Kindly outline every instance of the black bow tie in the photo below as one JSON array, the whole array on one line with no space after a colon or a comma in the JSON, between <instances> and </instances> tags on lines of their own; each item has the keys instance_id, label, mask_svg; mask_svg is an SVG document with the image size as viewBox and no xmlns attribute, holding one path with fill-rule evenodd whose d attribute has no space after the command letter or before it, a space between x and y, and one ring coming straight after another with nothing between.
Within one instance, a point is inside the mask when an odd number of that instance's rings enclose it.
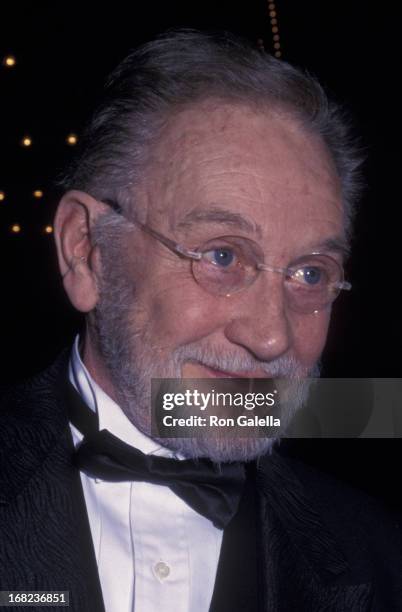
<instances>
[{"instance_id":1,"label":"black bow tie","mask_svg":"<svg viewBox=\"0 0 402 612\"><path fill-rule=\"evenodd\" d=\"M236 514L245 481L245 469L242 463L228 463L218 464L206 459L193 459L180 460L145 454L124 442L106 430L98 431L97 416L84 402L73 386L69 384L69 420L84 435L84 439L74 455L73 462L82 471L91 476L114 482L127 481L141 481L167 486L197 512L212 521L217 528L223 529Z\"/></svg>"}]
</instances>

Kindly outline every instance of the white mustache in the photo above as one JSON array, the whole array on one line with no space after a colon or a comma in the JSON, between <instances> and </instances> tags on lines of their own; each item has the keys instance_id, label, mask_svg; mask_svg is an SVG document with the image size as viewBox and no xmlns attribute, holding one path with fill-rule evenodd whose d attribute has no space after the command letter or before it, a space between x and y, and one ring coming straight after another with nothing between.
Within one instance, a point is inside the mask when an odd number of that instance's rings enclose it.
<instances>
[{"instance_id":1,"label":"white mustache","mask_svg":"<svg viewBox=\"0 0 402 612\"><path fill-rule=\"evenodd\" d=\"M176 366L179 367L186 361L194 361L216 370L241 372L249 372L255 370L263 371L269 377L297 378L309 376L319 376L319 368L317 364L312 370L305 367L293 357L287 356L283 356L269 362L262 362L257 360L250 355L242 355L238 353L229 353L216 347L205 347L195 344L179 347L172 356Z\"/></svg>"}]
</instances>

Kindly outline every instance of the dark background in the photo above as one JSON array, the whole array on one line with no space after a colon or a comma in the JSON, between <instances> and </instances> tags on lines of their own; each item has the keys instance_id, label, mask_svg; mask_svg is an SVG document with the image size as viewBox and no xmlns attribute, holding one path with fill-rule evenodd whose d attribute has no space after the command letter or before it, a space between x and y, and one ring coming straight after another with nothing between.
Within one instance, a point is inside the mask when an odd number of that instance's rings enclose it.
<instances>
[{"instance_id":1,"label":"dark background","mask_svg":"<svg viewBox=\"0 0 402 612\"><path fill-rule=\"evenodd\" d=\"M52 235L45 234L43 228L52 222L59 195L51 183L75 150L66 144L66 135L72 132L79 135L109 72L133 47L169 27L223 28L239 33L255 42L262 38L266 51L274 50L267 2L258 0L237 3L204 1L181 4L174 2L140 2L124 3L117 0L112 3L57 2L15 3L1 10L0 60L8 54L16 56L17 64L13 69L0 66L1 115L1 150L0 188L7 196L0 204L1 303L2 307L1 331L2 349L1 377L5 384L43 369L71 339L81 320L66 301L58 275ZM276 5L282 58L306 68L318 76L329 92L351 110L367 159L365 170L366 189L357 220L353 258L348 266L348 278L353 282L353 291L337 301L324 358L324 375L350 377L401 377L400 349L402 345L399 229L398 222L400 169L398 92L400 68L400 39L394 5L391 1L379 3L355 0L345 3L315 0L277 0ZM26 149L19 144L26 133L32 137L33 145ZM18 234L12 234L9 227L18 222L23 230ZM31 194L36 188L44 191L44 198L37 200Z\"/></svg>"}]
</instances>

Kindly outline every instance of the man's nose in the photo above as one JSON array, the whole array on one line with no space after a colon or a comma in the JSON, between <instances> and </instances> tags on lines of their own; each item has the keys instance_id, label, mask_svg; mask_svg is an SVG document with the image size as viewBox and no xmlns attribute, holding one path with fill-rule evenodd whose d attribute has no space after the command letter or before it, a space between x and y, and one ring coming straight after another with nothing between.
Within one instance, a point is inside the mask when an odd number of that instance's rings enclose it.
<instances>
[{"instance_id":1,"label":"man's nose","mask_svg":"<svg viewBox=\"0 0 402 612\"><path fill-rule=\"evenodd\" d=\"M231 316L225 328L225 336L232 343L243 347L261 361L269 361L284 355L289 349L293 342L291 325L289 319L285 301L285 295L281 278L269 278L259 278L254 285L243 291L228 298L233 301L231 305Z\"/></svg>"}]
</instances>

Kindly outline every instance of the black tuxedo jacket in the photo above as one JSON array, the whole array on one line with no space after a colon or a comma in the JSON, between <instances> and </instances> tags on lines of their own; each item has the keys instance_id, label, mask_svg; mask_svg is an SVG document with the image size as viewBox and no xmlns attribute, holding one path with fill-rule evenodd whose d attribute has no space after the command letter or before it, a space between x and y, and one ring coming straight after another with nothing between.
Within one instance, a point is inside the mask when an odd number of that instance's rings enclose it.
<instances>
[{"instance_id":1,"label":"black tuxedo jacket","mask_svg":"<svg viewBox=\"0 0 402 612\"><path fill-rule=\"evenodd\" d=\"M402 566L401 517L387 509L378 501L279 450L249 467L247 483L238 513L225 531L211 608L212 612L329 612L402 611ZM70 612L102 612L104 608L88 520L79 474L72 464L73 446L66 409L67 359L66 353L43 374L6 393L0 404L0 590L70 591Z\"/></svg>"}]
</instances>

